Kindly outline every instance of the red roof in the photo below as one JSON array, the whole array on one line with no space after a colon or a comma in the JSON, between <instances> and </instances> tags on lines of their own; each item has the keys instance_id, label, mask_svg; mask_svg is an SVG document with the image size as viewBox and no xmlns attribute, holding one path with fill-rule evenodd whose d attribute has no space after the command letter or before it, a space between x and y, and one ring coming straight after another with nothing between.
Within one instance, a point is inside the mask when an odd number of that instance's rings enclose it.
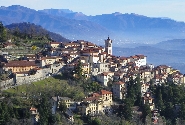
<instances>
[{"instance_id":1,"label":"red roof","mask_svg":"<svg viewBox=\"0 0 185 125\"><path fill-rule=\"evenodd\" d=\"M82 100L85 102L88 101L98 101L99 99L99 97L89 97Z\"/></svg>"},{"instance_id":2,"label":"red roof","mask_svg":"<svg viewBox=\"0 0 185 125\"><path fill-rule=\"evenodd\" d=\"M141 55L137 55L135 56L139 56L138 57L143 59L143 58L147 56Z\"/></svg>"},{"instance_id":3,"label":"red roof","mask_svg":"<svg viewBox=\"0 0 185 125\"><path fill-rule=\"evenodd\" d=\"M33 66L37 66L35 63L35 61L10 61L4 65L6 66L4 67L22 67Z\"/></svg>"},{"instance_id":4,"label":"red roof","mask_svg":"<svg viewBox=\"0 0 185 125\"><path fill-rule=\"evenodd\" d=\"M101 90L101 92L100 92L102 95L107 94L112 94L112 92L105 90Z\"/></svg>"},{"instance_id":5,"label":"red roof","mask_svg":"<svg viewBox=\"0 0 185 125\"><path fill-rule=\"evenodd\" d=\"M138 59L138 57L136 56L129 56L134 59Z\"/></svg>"},{"instance_id":6,"label":"red roof","mask_svg":"<svg viewBox=\"0 0 185 125\"><path fill-rule=\"evenodd\" d=\"M93 93L94 94L91 96L95 97L99 97L101 95L97 93Z\"/></svg>"}]
</instances>

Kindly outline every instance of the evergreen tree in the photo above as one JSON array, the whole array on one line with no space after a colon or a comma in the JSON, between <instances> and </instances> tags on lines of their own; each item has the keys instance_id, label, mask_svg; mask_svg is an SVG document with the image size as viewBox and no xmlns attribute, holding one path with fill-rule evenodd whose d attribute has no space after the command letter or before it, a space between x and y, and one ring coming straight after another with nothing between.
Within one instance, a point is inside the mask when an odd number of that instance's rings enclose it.
<instances>
[{"instance_id":1,"label":"evergreen tree","mask_svg":"<svg viewBox=\"0 0 185 125\"><path fill-rule=\"evenodd\" d=\"M142 100L141 93L138 93L136 99L135 104L133 105L138 106L142 106Z\"/></svg>"},{"instance_id":2,"label":"evergreen tree","mask_svg":"<svg viewBox=\"0 0 185 125\"><path fill-rule=\"evenodd\" d=\"M180 111L178 117L182 119L183 120L185 120L185 104L183 103L182 102L180 109Z\"/></svg>"},{"instance_id":3,"label":"evergreen tree","mask_svg":"<svg viewBox=\"0 0 185 125\"><path fill-rule=\"evenodd\" d=\"M132 119L132 108L133 104L131 100L127 98L126 98L124 102L124 109L123 107L124 111L123 114L125 119L129 121Z\"/></svg>"},{"instance_id":4,"label":"evergreen tree","mask_svg":"<svg viewBox=\"0 0 185 125\"><path fill-rule=\"evenodd\" d=\"M67 108L66 103L62 101L63 102L60 102L59 106L59 110L62 112L66 112Z\"/></svg>"},{"instance_id":5,"label":"evergreen tree","mask_svg":"<svg viewBox=\"0 0 185 125\"><path fill-rule=\"evenodd\" d=\"M173 87L169 86L168 91L168 101L173 103L173 96L174 98L173 93L172 88Z\"/></svg>"},{"instance_id":6,"label":"evergreen tree","mask_svg":"<svg viewBox=\"0 0 185 125\"><path fill-rule=\"evenodd\" d=\"M31 114L28 108L26 108L24 112L24 118L30 118Z\"/></svg>"},{"instance_id":7,"label":"evergreen tree","mask_svg":"<svg viewBox=\"0 0 185 125\"><path fill-rule=\"evenodd\" d=\"M173 104L180 104L180 100L182 99L183 95L182 93L184 93L183 87L182 89L180 86L174 85L173 89L172 87L173 93Z\"/></svg>"},{"instance_id":8,"label":"evergreen tree","mask_svg":"<svg viewBox=\"0 0 185 125\"><path fill-rule=\"evenodd\" d=\"M8 108L10 115L11 118L15 118L16 117L14 111L13 107L11 106L8 107Z\"/></svg>"},{"instance_id":9,"label":"evergreen tree","mask_svg":"<svg viewBox=\"0 0 185 125\"><path fill-rule=\"evenodd\" d=\"M40 125L48 125L49 123L49 119L51 115L51 108L52 108L48 98L45 96L43 96L40 103L39 108L39 115L40 117L38 123Z\"/></svg>"},{"instance_id":10,"label":"evergreen tree","mask_svg":"<svg viewBox=\"0 0 185 125\"><path fill-rule=\"evenodd\" d=\"M4 26L3 25L1 21L0 24L0 42L4 42L5 41L7 36L7 32Z\"/></svg>"},{"instance_id":11,"label":"evergreen tree","mask_svg":"<svg viewBox=\"0 0 185 125\"><path fill-rule=\"evenodd\" d=\"M2 103L0 103L0 124L2 124L4 117L3 119L3 114Z\"/></svg>"},{"instance_id":12,"label":"evergreen tree","mask_svg":"<svg viewBox=\"0 0 185 125\"><path fill-rule=\"evenodd\" d=\"M140 79L139 75L135 78L134 82L135 80L134 89L135 87L135 92L136 94L140 94L141 92L141 86Z\"/></svg>"},{"instance_id":13,"label":"evergreen tree","mask_svg":"<svg viewBox=\"0 0 185 125\"><path fill-rule=\"evenodd\" d=\"M143 117L143 120L145 120L147 115L148 116L151 118L151 110L148 104L144 104L142 107L143 111L142 113Z\"/></svg>"},{"instance_id":14,"label":"evergreen tree","mask_svg":"<svg viewBox=\"0 0 185 125\"><path fill-rule=\"evenodd\" d=\"M140 78L138 77L137 76L135 80L132 79L134 78L131 77L128 83L127 92L126 98L129 98L132 104L136 105L140 105L141 103L141 89Z\"/></svg>"},{"instance_id":15,"label":"evergreen tree","mask_svg":"<svg viewBox=\"0 0 185 125\"><path fill-rule=\"evenodd\" d=\"M83 76L83 72L82 65L81 61L79 60L77 65L75 66L74 73L76 76L77 81L78 80L82 80Z\"/></svg>"},{"instance_id":16,"label":"evergreen tree","mask_svg":"<svg viewBox=\"0 0 185 125\"><path fill-rule=\"evenodd\" d=\"M18 109L16 108L15 107L14 111L16 119L19 119L20 117L19 112L18 114Z\"/></svg>"},{"instance_id":17,"label":"evergreen tree","mask_svg":"<svg viewBox=\"0 0 185 125\"><path fill-rule=\"evenodd\" d=\"M56 115L50 114L48 121L49 124L53 124L57 122L57 118Z\"/></svg>"},{"instance_id":18,"label":"evergreen tree","mask_svg":"<svg viewBox=\"0 0 185 125\"><path fill-rule=\"evenodd\" d=\"M94 125L101 125L101 121L97 118L94 119L94 121L93 119L91 124Z\"/></svg>"},{"instance_id":19,"label":"evergreen tree","mask_svg":"<svg viewBox=\"0 0 185 125\"><path fill-rule=\"evenodd\" d=\"M117 111L114 113L118 112L118 116L120 117L124 117L124 106L123 105L119 105L119 107Z\"/></svg>"},{"instance_id":20,"label":"evergreen tree","mask_svg":"<svg viewBox=\"0 0 185 125\"><path fill-rule=\"evenodd\" d=\"M157 99L156 103L156 107L157 107L159 111L163 111L165 107L163 102L161 90L160 88L159 91L157 95L157 98L156 101Z\"/></svg>"},{"instance_id":21,"label":"evergreen tree","mask_svg":"<svg viewBox=\"0 0 185 125\"><path fill-rule=\"evenodd\" d=\"M173 107L173 106L172 102L168 102L164 105L166 105L165 112L165 114L164 114L166 118L167 119L168 119L172 120L174 116Z\"/></svg>"},{"instance_id":22,"label":"evergreen tree","mask_svg":"<svg viewBox=\"0 0 185 125\"><path fill-rule=\"evenodd\" d=\"M7 122L10 120L10 115L8 111L8 107L6 103L4 102L2 102L1 105L1 110L0 108L1 112L0 110L1 114L0 117L0 121L5 124Z\"/></svg>"}]
</instances>

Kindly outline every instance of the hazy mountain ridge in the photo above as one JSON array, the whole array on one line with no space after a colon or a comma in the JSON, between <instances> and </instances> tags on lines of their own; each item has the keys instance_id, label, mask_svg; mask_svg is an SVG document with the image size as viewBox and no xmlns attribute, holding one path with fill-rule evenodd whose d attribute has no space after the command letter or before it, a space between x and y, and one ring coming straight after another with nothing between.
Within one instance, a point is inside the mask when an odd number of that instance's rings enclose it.
<instances>
[{"instance_id":1,"label":"hazy mountain ridge","mask_svg":"<svg viewBox=\"0 0 185 125\"><path fill-rule=\"evenodd\" d=\"M66 13L63 12L61 15L61 9L48 9L44 10L39 10L48 14L51 14L71 19L80 20L86 20L90 21L95 22L114 32L110 34L112 37L116 39L115 43L119 45L116 46L118 46L122 45L125 41L140 43L154 43L159 42L165 40L180 38L185 38L184 31L185 23L183 22L178 22L174 20L167 18L152 18L132 13L133 14L124 14L117 12L110 14L105 14L93 16L86 16L85 14L76 12ZM118 41L121 40L122 42ZM129 40L125 40L126 39L127 39Z\"/></svg>"},{"instance_id":2,"label":"hazy mountain ridge","mask_svg":"<svg viewBox=\"0 0 185 125\"><path fill-rule=\"evenodd\" d=\"M156 44L154 46L162 49L171 50L185 50L184 47L185 49L185 39L172 39L174 40L163 41Z\"/></svg>"},{"instance_id":3,"label":"hazy mountain ridge","mask_svg":"<svg viewBox=\"0 0 185 125\"><path fill-rule=\"evenodd\" d=\"M4 25L8 25L12 23L28 22L33 23L37 25L40 25L50 31L62 34L64 36L79 36L77 35L83 36L93 34L98 35L104 32L108 32L109 31L105 28L95 23L88 21L77 20L69 19L62 17L60 17L49 15L45 13L30 9L20 6L9 6L11 7L6 7L0 8L0 20L2 21Z\"/></svg>"},{"instance_id":4,"label":"hazy mountain ridge","mask_svg":"<svg viewBox=\"0 0 185 125\"><path fill-rule=\"evenodd\" d=\"M12 6L8 7L0 7L0 20L6 25L13 23L28 22L40 25L50 31L58 33L67 38L72 40L75 39L85 39L97 43L101 39L103 39L109 35L111 38L116 39L115 43L119 42L118 46L122 45L125 39L129 42L146 43L146 42L150 43L154 43L170 39L185 38L184 30L185 28L185 22L179 22L169 19L156 18L152 18L140 15L134 14L123 14L118 12L110 14L105 14L93 16L88 16L80 12L74 12L70 10L66 9L46 9L37 11L35 10L20 6Z\"/></svg>"},{"instance_id":5,"label":"hazy mountain ridge","mask_svg":"<svg viewBox=\"0 0 185 125\"><path fill-rule=\"evenodd\" d=\"M42 12L56 16L57 16L74 19L79 20L86 20L90 21L95 22L109 29L110 30L117 30L115 31L121 30L140 29L149 29L153 28L158 29L156 28L172 29L176 29L180 28L181 29L185 28L185 23L183 22L178 22L174 20L166 18L156 18L139 15L134 13L128 14L129 13L124 14L117 12L110 14L105 14L93 16L88 16L80 12L74 12L72 11L67 13L65 12L61 9L44 9L46 10L41 10L38 12Z\"/></svg>"},{"instance_id":6,"label":"hazy mountain ridge","mask_svg":"<svg viewBox=\"0 0 185 125\"><path fill-rule=\"evenodd\" d=\"M38 10L39 12L43 12L48 14L51 15L61 17L70 18L68 19L83 20L89 20L87 15L86 15L81 12L74 12L70 10L64 9L45 9L43 10Z\"/></svg>"}]
</instances>

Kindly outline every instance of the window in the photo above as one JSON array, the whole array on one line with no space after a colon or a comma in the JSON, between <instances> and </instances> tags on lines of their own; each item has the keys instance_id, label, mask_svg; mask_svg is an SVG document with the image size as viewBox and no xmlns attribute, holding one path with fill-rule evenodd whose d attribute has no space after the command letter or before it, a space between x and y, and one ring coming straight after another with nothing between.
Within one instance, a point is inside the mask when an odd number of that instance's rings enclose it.
<instances>
[{"instance_id":1,"label":"window","mask_svg":"<svg viewBox=\"0 0 185 125\"><path fill-rule=\"evenodd\" d=\"M111 53L111 50L109 50L109 53Z\"/></svg>"}]
</instances>

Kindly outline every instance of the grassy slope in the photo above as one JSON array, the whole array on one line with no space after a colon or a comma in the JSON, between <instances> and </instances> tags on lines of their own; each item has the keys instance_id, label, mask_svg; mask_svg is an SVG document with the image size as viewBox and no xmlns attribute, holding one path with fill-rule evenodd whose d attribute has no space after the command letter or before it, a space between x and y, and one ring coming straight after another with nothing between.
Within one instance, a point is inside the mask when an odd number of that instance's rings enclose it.
<instances>
[{"instance_id":1,"label":"grassy slope","mask_svg":"<svg viewBox=\"0 0 185 125\"><path fill-rule=\"evenodd\" d=\"M57 79L61 76L58 76L58 78L51 77L45 79L40 81L34 82L31 84L26 84L19 86L17 86L17 87L6 90L4 91L12 94L21 94L22 92L26 92L28 93L36 91L38 91L38 92L43 90L45 89L49 89L56 88L61 89L59 88L63 85L60 84L66 84L67 82L67 81L63 79L64 80L59 79Z\"/></svg>"},{"instance_id":2,"label":"grassy slope","mask_svg":"<svg viewBox=\"0 0 185 125\"><path fill-rule=\"evenodd\" d=\"M58 95L61 96L65 96L70 97L70 98L79 100L83 98L85 96L82 88L78 86L72 86L68 84L66 79L61 75L57 75L59 76L50 77L46 79L30 84L18 86L14 88L9 89L4 91L4 93L7 93L16 96L22 97L26 97L33 98L35 96L39 96L41 92L42 93L46 94L50 96L54 96Z\"/></svg>"}]
</instances>

